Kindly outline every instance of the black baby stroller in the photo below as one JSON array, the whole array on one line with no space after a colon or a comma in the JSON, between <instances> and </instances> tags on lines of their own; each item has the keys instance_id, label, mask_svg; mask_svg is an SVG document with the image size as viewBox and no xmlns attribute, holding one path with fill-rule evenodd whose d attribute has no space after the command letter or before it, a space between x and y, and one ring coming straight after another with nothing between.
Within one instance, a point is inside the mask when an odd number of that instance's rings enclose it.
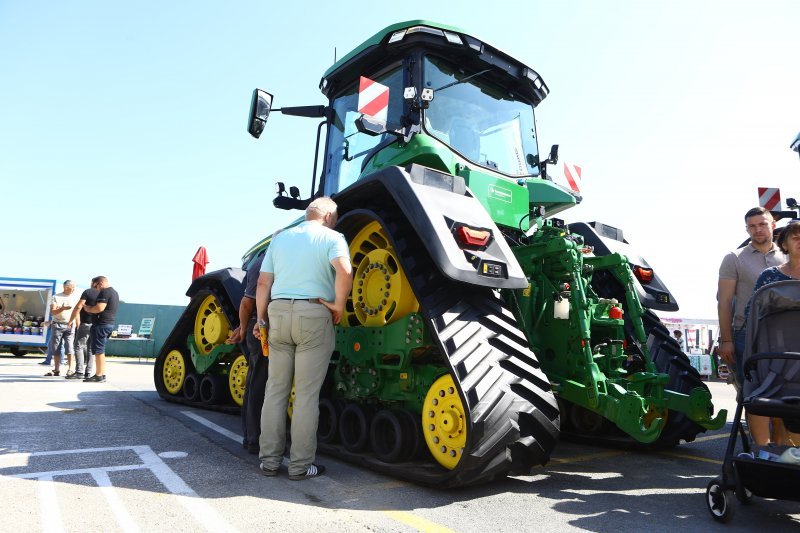
<instances>
[{"instance_id":1,"label":"black baby stroller","mask_svg":"<svg viewBox=\"0 0 800 533\"><path fill-rule=\"evenodd\" d=\"M766 498L800 501L800 465L763 459L752 453L749 441L742 427L742 409L751 414L783 419L788 431L800 434L800 281L791 280L770 284L761 288L753 295L746 331L746 344L743 356L745 380L737 396L737 408L722 467L722 476L712 480L707 487L706 502L711 515L720 522L730 522L734 512L734 496L743 504L749 503L753 495ZM796 459L799 450L791 449L786 451L783 460ZM741 438L742 450L737 454L737 435Z\"/></svg>"}]
</instances>

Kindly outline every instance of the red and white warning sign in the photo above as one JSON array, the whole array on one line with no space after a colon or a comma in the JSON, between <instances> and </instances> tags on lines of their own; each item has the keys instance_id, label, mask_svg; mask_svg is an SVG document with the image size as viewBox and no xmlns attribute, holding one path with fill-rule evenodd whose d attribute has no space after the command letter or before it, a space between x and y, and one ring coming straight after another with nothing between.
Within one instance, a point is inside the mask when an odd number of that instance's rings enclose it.
<instances>
[{"instance_id":1,"label":"red and white warning sign","mask_svg":"<svg viewBox=\"0 0 800 533\"><path fill-rule=\"evenodd\" d=\"M570 163L564 162L564 175L571 189L577 193L580 193L581 177L581 167Z\"/></svg>"},{"instance_id":2,"label":"red and white warning sign","mask_svg":"<svg viewBox=\"0 0 800 533\"><path fill-rule=\"evenodd\" d=\"M768 210L782 210L782 208L779 188L772 188L758 187L759 205Z\"/></svg>"},{"instance_id":3,"label":"red and white warning sign","mask_svg":"<svg viewBox=\"0 0 800 533\"><path fill-rule=\"evenodd\" d=\"M389 92L388 87L362 76L360 78L358 100L358 112L365 114L383 122L387 121L388 114Z\"/></svg>"}]
</instances>

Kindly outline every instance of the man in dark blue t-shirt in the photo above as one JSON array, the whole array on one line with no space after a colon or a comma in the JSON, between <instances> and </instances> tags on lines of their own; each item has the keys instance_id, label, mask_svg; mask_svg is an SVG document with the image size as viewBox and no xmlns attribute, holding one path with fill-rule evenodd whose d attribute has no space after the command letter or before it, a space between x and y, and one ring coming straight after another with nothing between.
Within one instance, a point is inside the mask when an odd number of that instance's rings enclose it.
<instances>
[{"instance_id":1,"label":"man in dark blue t-shirt","mask_svg":"<svg viewBox=\"0 0 800 533\"><path fill-rule=\"evenodd\" d=\"M97 296L95 305L85 305L84 309L89 313L97 314L92 325L91 352L95 355L96 371L94 376L86 378L84 382L106 382L105 367L105 345L113 330L116 318L116 314L119 302L119 295L110 285L108 279L104 276L99 276L95 278L99 292Z\"/></svg>"},{"instance_id":2,"label":"man in dark blue t-shirt","mask_svg":"<svg viewBox=\"0 0 800 533\"><path fill-rule=\"evenodd\" d=\"M76 331L74 343L74 348L76 360L76 366L75 373L67 376L67 379L82 379L90 377L94 371L95 361L90 348L91 346L90 341L91 327L95 317L83 308L87 305L92 306L97 304L96 299L99 292L96 280L92 279L91 288L84 290L80 297L78 304L73 311L70 319L69 326L76 325Z\"/></svg>"}]
</instances>

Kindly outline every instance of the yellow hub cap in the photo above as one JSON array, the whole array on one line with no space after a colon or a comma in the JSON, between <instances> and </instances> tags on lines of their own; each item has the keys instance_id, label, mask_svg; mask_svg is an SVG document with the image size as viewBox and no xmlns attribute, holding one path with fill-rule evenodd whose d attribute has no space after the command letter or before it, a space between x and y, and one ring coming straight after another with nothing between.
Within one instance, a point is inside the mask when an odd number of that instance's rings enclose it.
<instances>
[{"instance_id":1,"label":"yellow hub cap","mask_svg":"<svg viewBox=\"0 0 800 533\"><path fill-rule=\"evenodd\" d=\"M213 348L225 342L230 332L230 324L215 296L209 294L203 301L198 310L195 321L195 326L194 330L195 342L201 354L205 355L211 352Z\"/></svg>"},{"instance_id":2,"label":"yellow hub cap","mask_svg":"<svg viewBox=\"0 0 800 533\"><path fill-rule=\"evenodd\" d=\"M186 368L183 356L178 350L173 350L168 353L165 359L162 373L163 383L167 391L171 394L177 394L181 389L186 376Z\"/></svg>"},{"instance_id":3,"label":"yellow hub cap","mask_svg":"<svg viewBox=\"0 0 800 533\"><path fill-rule=\"evenodd\" d=\"M430 388L424 401L422 412L422 423L425 440L433 456L439 464L450 470L456 467L462 456L466 442L467 434L465 410L457 391L451 375L447 374L437 379Z\"/></svg>"},{"instance_id":4,"label":"yellow hub cap","mask_svg":"<svg viewBox=\"0 0 800 533\"><path fill-rule=\"evenodd\" d=\"M650 405L648 410L642 418L642 421L645 428L649 428L652 424L657 418L661 418L663 423L665 423L668 416L668 409L658 409L654 406Z\"/></svg>"},{"instance_id":5,"label":"yellow hub cap","mask_svg":"<svg viewBox=\"0 0 800 533\"><path fill-rule=\"evenodd\" d=\"M229 387L232 398L237 405L241 407L243 404L243 399L246 385L246 381L248 370L248 363L247 358L243 355L239 355L231 365L229 375Z\"/></svg>"},{"instance_id":6,"label":"yellow hub cap","mask_svg":"<svg viewBox=\"0 0 800 533\"><path fill-rule=\"evenodd\" d=\"M287 412L289 419L291 419L293 415L293 411L294 403L296 395L294 382L293 382L291 390L287 408Z\"/></svg>"},{"instance_id":7,"label":"yellow hub cap","mask_svg":"<svg viewBox=\"0 0 800 533\"><path fill-rule=\"evenodd\" d=\"M419 310L419 304L403 271L385 232L378 221L371 221L352 240L350 246L351 261L355 270L353 289L347 303L342 326L365 326L376 327L385 325L408 314Z\"/></svg>"}]
</instances>

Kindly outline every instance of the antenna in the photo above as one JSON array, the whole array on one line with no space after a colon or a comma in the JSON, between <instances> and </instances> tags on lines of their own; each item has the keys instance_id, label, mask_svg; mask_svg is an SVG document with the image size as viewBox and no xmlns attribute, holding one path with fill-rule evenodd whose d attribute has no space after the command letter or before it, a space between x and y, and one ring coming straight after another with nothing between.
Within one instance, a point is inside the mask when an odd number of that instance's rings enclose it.
<instances>
[{"instance_id":1,"label":"antenna","mask_svg":"<svg viewBox=\"0 0 800 533\"><path fill-rule=\"evenodd\" d=\"M334 65L337 61L337 50L335 46L334 49Z\"/></svg>"}]
</instances>

